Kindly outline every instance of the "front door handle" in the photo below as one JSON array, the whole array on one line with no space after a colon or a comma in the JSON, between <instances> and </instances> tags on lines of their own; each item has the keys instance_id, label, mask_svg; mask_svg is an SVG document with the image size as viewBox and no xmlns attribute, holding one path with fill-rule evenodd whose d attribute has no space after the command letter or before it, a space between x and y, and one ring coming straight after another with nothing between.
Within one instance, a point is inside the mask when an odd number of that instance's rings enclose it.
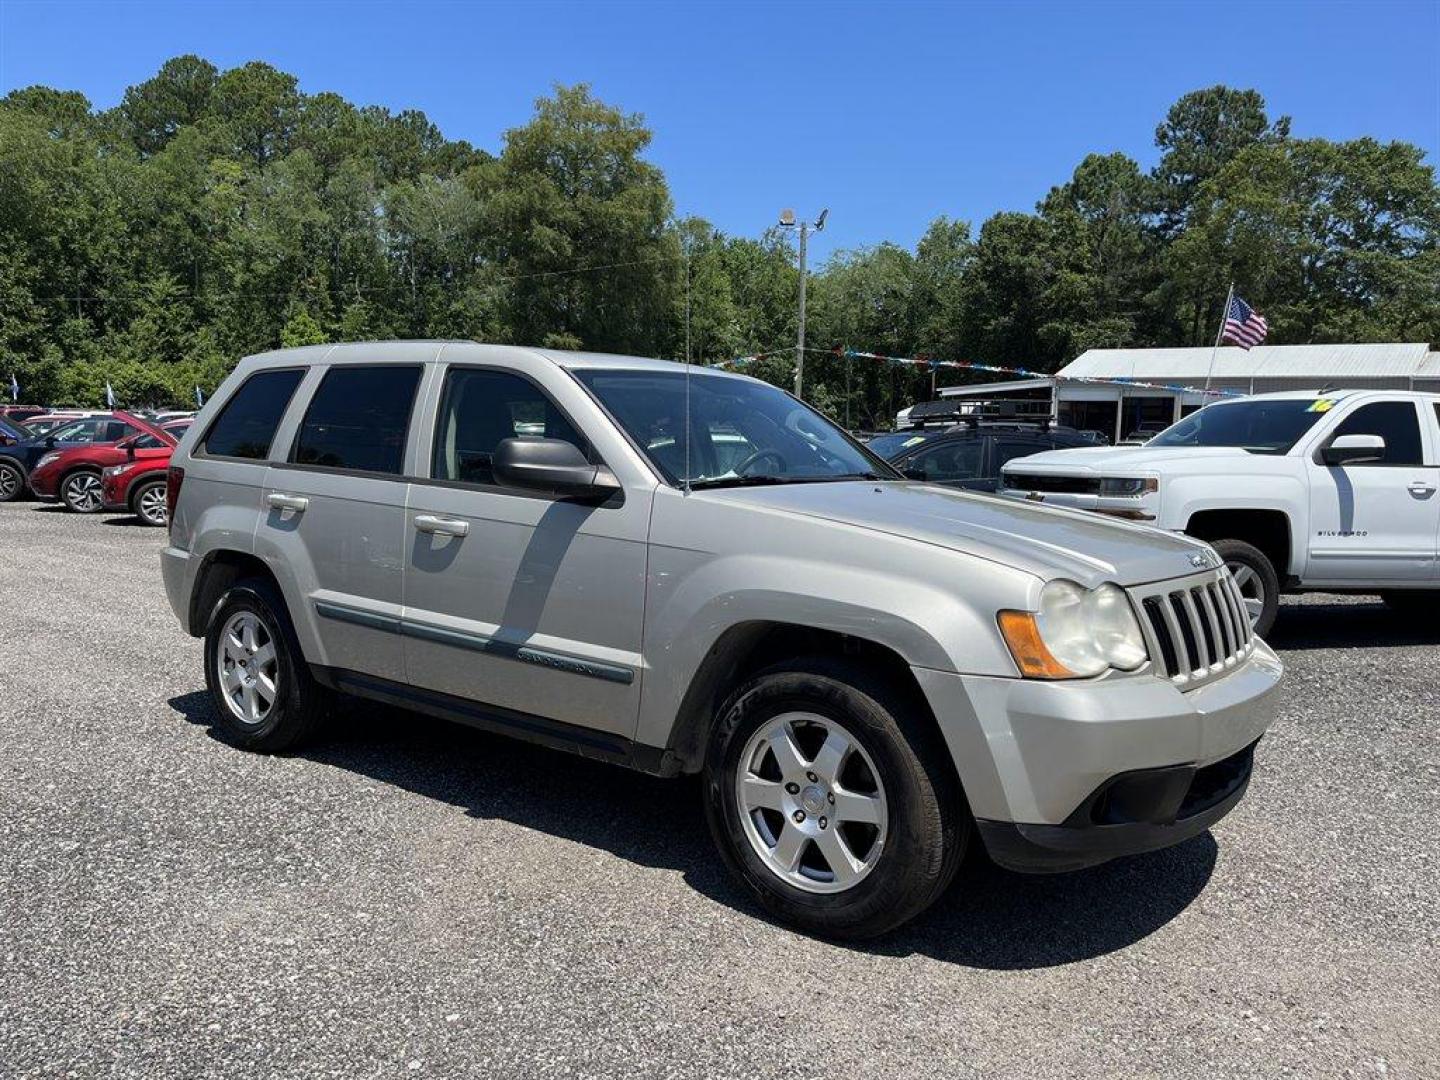
<instances>
[{"instance_id":1,"label":"front door handle","mask_svg":"<svg viewBox=\"0 0 1440 1080\"><path fill-rule=\"evenodd\" d=\"M300 496L295 496L278 493L273 493L267 496L267 502L269 506L276 509L300 512L305 510L308 506L308 498Z\"/></svg>"},{"instance_id":2,"label":"front door handle","mask_svg":"<svg viewBox=\"0 0 1440 1080\"><path fill-rule=\"evenodd\" d=\"M440 518L435 516L421 514L414 517L414 527L422 533L447 535L459 537L467 536L469 529L469 524L466 520Z\"/></svg>"},{"instance_id":3,"label":"front door handle","mask_svg":"<svg viewBox=\"0 0 1440 1080\"><path fill-rule=\"evenodd\" d=\"M1408 489L1412 495L1421 496L1430 494L1436 490L1435 486L1421 481L1415 481L1410 484Z\"/></svg>"}]
</instances>

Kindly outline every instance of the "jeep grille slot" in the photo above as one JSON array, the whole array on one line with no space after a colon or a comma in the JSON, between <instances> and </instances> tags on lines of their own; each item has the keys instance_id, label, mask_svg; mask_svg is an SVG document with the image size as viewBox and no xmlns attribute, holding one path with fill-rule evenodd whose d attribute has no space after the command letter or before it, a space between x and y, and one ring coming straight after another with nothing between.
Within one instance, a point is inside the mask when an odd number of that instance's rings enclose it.
<instances>
[{"instance_id":1,"label":"jeep grille slot","mask_svg":"<svg viewBox=\"0 0 1440 1080\"><path fill-rule=\"evenodd\" d=\"M1244 659L1253 648L1253 636L1242 600L1228 570L1220 569L1177 581L1163 582L1130 590L1142 614L1141 623L1156 674L1171 680L1182 689L1190 689L1220 675Z\"/></svg>"}]
</instances>

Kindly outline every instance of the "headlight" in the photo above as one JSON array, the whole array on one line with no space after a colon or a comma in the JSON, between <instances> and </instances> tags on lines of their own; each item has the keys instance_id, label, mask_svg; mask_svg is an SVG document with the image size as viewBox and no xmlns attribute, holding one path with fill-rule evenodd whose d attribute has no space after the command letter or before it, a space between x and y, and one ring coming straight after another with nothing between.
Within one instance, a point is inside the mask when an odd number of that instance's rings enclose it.
<instances>
[{"instance_id":1,"label":"headlight","mask_svg":"<svg viewBox=\"0 0 1440 1080\"><path fill-rule=\"evenodd\" d=\"M1103 497L1139 497L1158 490L1158 480L1152 476L1147 478L1101 478L1099 494Z\"/></svg>"},{"instance_id":2,"label":"headlight","mask_svg":"<svg viewBox=\"0 0 1440 1080\"><path fill-rule=\"evenodd\" d=\"M102 470L102 477L106 479L113 478L122 472L126 466L124 465L113 465Z\"/></svg>"},{"instance_id":3,"label":"headlight","mask_svg":"<svg viewBox=\"0 0 1440 1080\"><path fill-rule=\"evenodd\" d=\"M39 469L61 458L61 451L52 451L43 455L37 462L35 468Z\"/></svg>"},{"instance_id":4,"label":"headlight","mask_svg":"<svg viewBox=\"0 0 1440 1080\"><path fill-rule=\"evenodd\" d=\"M1110 668L1129 671L1140 667L1148 657L1138 623L1124 591L1110 582L1090 591L1071 581L1056 580L1043 587L1037 612L1003 611L999 618L1001 630L1023 676L1052 679L1095 676Z\"/></svg>"}]
</instances>

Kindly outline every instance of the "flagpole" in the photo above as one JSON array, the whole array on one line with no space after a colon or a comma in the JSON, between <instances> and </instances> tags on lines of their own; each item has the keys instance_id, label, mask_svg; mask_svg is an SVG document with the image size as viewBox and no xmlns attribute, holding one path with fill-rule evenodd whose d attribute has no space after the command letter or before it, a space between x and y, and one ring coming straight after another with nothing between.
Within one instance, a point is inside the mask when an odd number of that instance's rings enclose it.
<instances>
[{"instance_id":1,"label":"flagpole","mask_svg":"<svg viewBox=\"0 0 1440 1080\"><path fill-rule=\"evenodd\" d=\"M1222 340L1225 326L1234 292L1234 282L1231 281L1222 310L1222 314L1216 337L1214 342L1204 385L1205 390L1209 390L1217 352Z\"/></svg>"}]
</instances>

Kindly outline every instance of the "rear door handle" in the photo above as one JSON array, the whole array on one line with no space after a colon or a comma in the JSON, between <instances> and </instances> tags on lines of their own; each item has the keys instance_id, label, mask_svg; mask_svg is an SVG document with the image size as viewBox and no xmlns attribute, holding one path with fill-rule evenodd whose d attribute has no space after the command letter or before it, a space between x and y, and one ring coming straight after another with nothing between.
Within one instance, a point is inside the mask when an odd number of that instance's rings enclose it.
<instances>
[{"instance_id":1,"label":"rear door handle","mask_svg":"<svg viewBox=\"0 0 1440 1080\"><path fill-rule=\"evenodd\" d=\"M1415 481L1410 484L1408 490L1415 495L1426 495L1436 490L1435 486L1421 481Z\"/></svg>"},{"instance_id":2,"label":"rear door handle","mask_svg":"<svg viewBox=\"0 0 1440 1080\"><path fill-rule=\"evenodd\" d=\"M464 520L439 518L435 516L422 514L414 517L414 525L417 530L423 533L449 535L459 537L467 536L469 529L469 523Z\"/></svg>"},{"instance_id":3,"label":"rear door handle","mask_svg":"<svg viewBox=\"0 0 1440 1080\"><path fill-rule=\"evenodd\" d=\"M308 506L308 498L300 496L295 496L278 493L271 493L267 498L268 505L273 508L283 510L304 511Z\"/></svg>"}]
</instances>

